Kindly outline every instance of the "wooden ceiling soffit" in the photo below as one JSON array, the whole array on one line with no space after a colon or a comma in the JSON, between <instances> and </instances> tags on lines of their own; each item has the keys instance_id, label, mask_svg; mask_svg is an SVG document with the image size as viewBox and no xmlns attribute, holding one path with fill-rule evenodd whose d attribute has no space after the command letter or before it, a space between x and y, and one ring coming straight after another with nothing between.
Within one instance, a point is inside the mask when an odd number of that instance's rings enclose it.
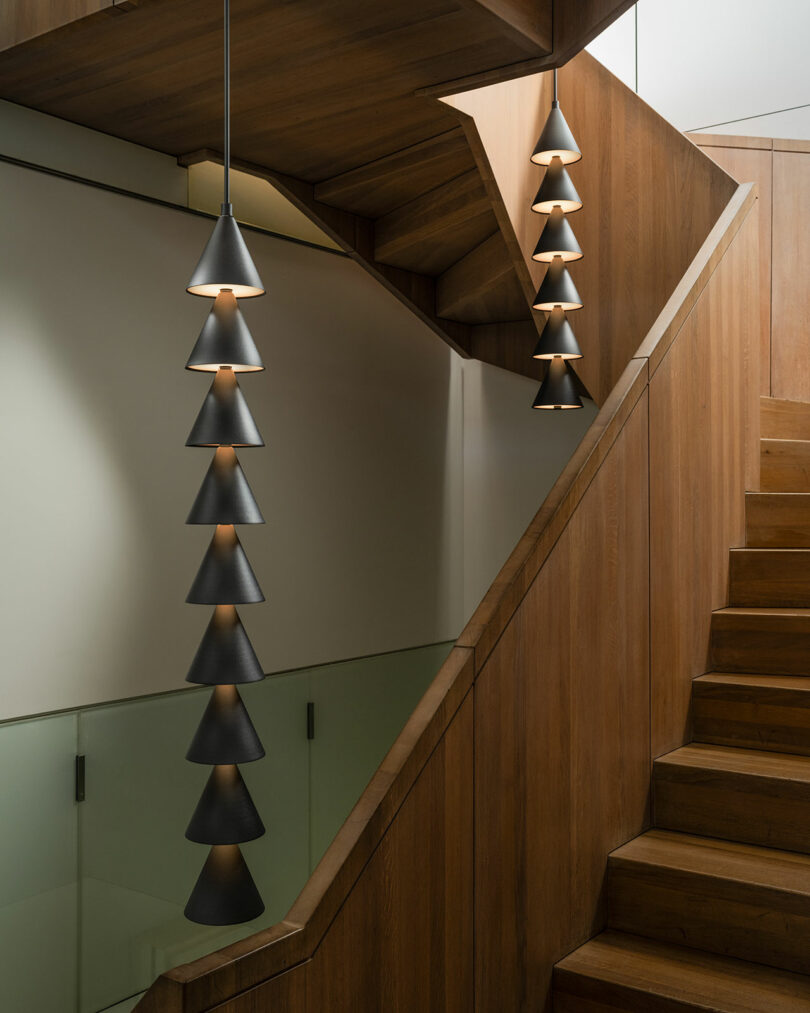
<instances>
[{"instance_id":1,"label":"wooden ceiling soffit","mask_svg":"<svg viewBox=\"0 0 810 1013\"><path fill-rule=\"evenodd\" d=\"M450 319L439 318L436 314L436 280L431 277L380 263L374 257L374 221L317 201L314 186L306 182L269 169L232 158L232 167L268 181L331 238L353 259L394 295L462 357L470 357L470 326ZM182 156L177 161L186 167L206 160L222 163L221 153L206 149Z\"/></svg>"},{"instance_id":2,"label":"wooden ceiling soffit","mask_svg":"<svg viewBox=\"0 0 810 1013\"><path fill-rule=\"evenodd\" d=\"M427 97L440 98L562 66L575 56L612 23L633 6L637 0L552 0L553 44L550 52L545 55L539 56L452 80L441 82L419 89L417 94ZM500 6L497 0L493 0L492 6Z\"/></svg>"}]
</instances>

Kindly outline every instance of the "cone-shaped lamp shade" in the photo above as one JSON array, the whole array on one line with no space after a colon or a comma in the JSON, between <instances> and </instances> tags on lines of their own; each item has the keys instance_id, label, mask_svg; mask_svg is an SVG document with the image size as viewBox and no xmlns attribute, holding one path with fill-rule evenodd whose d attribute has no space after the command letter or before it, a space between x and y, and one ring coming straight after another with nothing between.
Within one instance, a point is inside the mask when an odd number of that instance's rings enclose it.
<instances>
[{"instance_id":1,"label":"cone-shaped lamp shade","mask_svg":"<svg viewBox=\"0 0 810 1013\"><path fill-rule=\"evenodd\" d=\"M186 365L186 369L214 372L226 365L236 372L249 372L263 370L264 366L249 330L232 291L225 289L218 294Z\"/></svg>"},{"instance_id":2,"label":"cone-shaped lamp shade","mask_svg":"<svg viewBox=\"0 0 810 1013\"><path fill-rule=\"evenodd\" d=\"M264 756L264 750L236 687L228 686L215 686L203 716L186 754L188 760L195 763L215 765L251 762Z\"/></svg>"},{"instance_id":3,"label":"cone-shaped lamp shade","mask_svg":"<svg viewBox=\"0 0 810 1013\"><path fill-rule=\"evenodd\" d=\"M234 372L229 368L223 368L217 372L186 443L187 446L263 446L264 442L240 389Z\"/></svg>"},{"instance_id":4,"label":"cone-shaped lamp shade","mask_svg":"<svg viewBox=\"0 0 810 1013\"><path fill-rule=\"evenodd\" d=\"M576 189L560 158L555 158L547 168L542 182L532 204L532 210L539 213L550 214L555 207L559 207L566 214L578 211L582 206L582 202Z\"/></svg>"},{"instance_id":5,"label":"cone-shaped lamp shade","mask_svg":"<svg viewBox=\"0 0 810 1013\"><path fill-rule=\"evenodd\" d=\"M216 297L222 289L230 289L237 298L260 296L265 290L232 212L231 204L223 204L220 215L186 290L195 295Z\"/></svg>"},{"instance_id":6,"label":"cone-shaped lamp shade","mask_svg":"<svg viewBox=\"0 0 810 1013\"><path fill-rule=\"evenodd\" d=\"M187 519L186 524L262 524L264 520L233 449L231 446L218 448Z\"/></svg>"},{"instance_id":7,"label":"cone-shaped lamp shade","mask_svg":"<svg viewBox=\"0 0 810 1013\"><path fill-rule=\"evenodd\" d=\"M535 261L551 263L555 257L559 256L565 263L581 259L583 255L581 248L570 225L560 209L555 209L549 217L539 239L532 256Z\"/></svg>"},{"instance_id":8,"label":"cone-shaped lamp shade","mask_svg":"<svg viewBox=\"0 0 810 1013\"><path fill-rule=\"evenodd\" d=\"M233 527L229 525L218 525L186 600L190 604L240 604L264 601L263 594Z\"/></svg>"},{"instance_id":9,"label":"cone-shaped lamp shade","mask_svg":"<svg viewBox=\"0 0 810 1013\"><path fill-rule=\"evenodd\" d=\"M582 408L582 402L576 390L573 373L564 359L552 359L549 363L547 374L532 405L536 409L571 409Z\"/></svg>"},{"instance_id":10,"label":"cone-shaped lamp shade","mask_svg":"<svg viewBox=\"0 0 810 1013\"><path fill-rule=\"evenodd\" d=\"M260 681L264 678L264 673L236 610L232 605L217 605L186 677L187 682L204 685L243 684Z\"/></svg>"},{"instance_id":11,"label":"cone-shaped lamp shade","mask_svg":"<svg viewBox=\"0 0 810 1013\"><path fill-rule=\"evenodd\" d=\"M562 259L557 256L551 263L534 299L533 309L551 311L556 307L566 310L574 310L582 307L582 301Z\"/></svg>"},{"instance_id":12,"label":"cone-shaped lamp shade","mask_svg":"<svg viewBox=\"0 0 810 1013\"><path fill-rule=\"evenodd\" d=\"M551 313L544 327L537 345L532 357L538 359L573 358L582 358L582 353L570 324L563 310L555 308Z\"/></svg>"},{"instance_id":13,"label":"cone-shaped lamp shade","mask_svg":"<svg viewBox=\"0 0 810 1013\"><path fill-rule=\"evenodd\" d=\"M548 117L531 157L531 161L536 164L549 165L554 157L558 157L563 164L571 164L581 159L581 153L559 106L559 102L554 100Z\"/></svg>"},{"instance_id":14,"label":"cone-shaped lamp shade","mask_svg":"<svg viewBox=\"0 0 810 1013\"><path fill-rule=\"evenodd\" d=\"M263 913L264 905L238 846L234 845L217 845L212 848L193 890L185 909L185 915L189 920L205 925L229 925L250 921Z\"/></svg>"},{"instance_id":15,"label":"cone-shaped lamp shade","mask_svg":"<svg viewBox=\"0 0 810 1013\"><path fill-rule=\"evenodd\" d=\"M237 766L232 764L216 766L210 775L186 832L186 838L197 843L213 845L220 844L234 844L259 838L265 833L265 829Z\"/></svg>"}]
</instances>

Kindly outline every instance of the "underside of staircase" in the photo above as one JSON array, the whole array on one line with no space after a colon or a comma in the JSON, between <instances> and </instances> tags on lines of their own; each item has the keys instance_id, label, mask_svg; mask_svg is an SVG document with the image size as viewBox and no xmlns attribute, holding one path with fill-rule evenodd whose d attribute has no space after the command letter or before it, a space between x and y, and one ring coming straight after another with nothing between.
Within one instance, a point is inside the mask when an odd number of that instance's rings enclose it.
<instances>
[{"instance_id":1,"label":"underside of staircase","mask_svg":"<svg viewBox=\"0 0 810 1013\"><path fill-rule=\"evenodd\" d=\"M614 851L607 864L608 929L562 960L553 972L555 1013L672 1013L699 1010L721 1013L777 1013L810 1010L810 568L810 404L763 398L761 410L761 490L746 495L746 547L730 550L729 606L712 615L711 654L714 671L694 680L692 694L693 743L658 758L653 765L653 829Z\"/></svg>"},{"instance_id":2,"label":"underside of staircase","mask_svg":"<svg viewBox=\"0 0 810 1013\"><path fill-rule=\"evenodd\" d=\"M547 368L527 353L536 342L537 322L529 306L536 288L502 211L502 200L485 158L458 113L440 100L442 96L562 65L631 4L632 0L415 0L409 4L360 0L240 0L231 6L233 165L268 180L459 353L538 378ZM220 66L222 0L77 0L68 6L9 0L7 13L0 16L0 97L174 155L185 165L221 158L222 89ZM526 137L526 159L535 139Z\"/></svg>"}]
</instances>

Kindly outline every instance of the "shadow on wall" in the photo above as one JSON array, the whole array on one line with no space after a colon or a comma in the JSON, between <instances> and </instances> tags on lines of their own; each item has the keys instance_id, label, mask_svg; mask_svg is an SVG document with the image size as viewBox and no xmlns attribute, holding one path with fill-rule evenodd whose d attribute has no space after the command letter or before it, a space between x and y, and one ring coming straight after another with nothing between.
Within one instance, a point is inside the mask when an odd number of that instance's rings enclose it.
<instances>
[{"instance_id":1,"label":"shadow on wall","mask_svg":"<svg viewBox=\"0 0 810 1013\"><path fill-rule=\"evenodd\" d=\"M0 167L4 191L12 193L0 253L0 289L5 309L5 474L10 477L4 511L10 539L2 630L6 654L2 719L179 687L207 619L206 610L182 604L211 532L182 526L211 455L182 445L208 388L206 378L182 370L209 304L184 294L187 275L208 235L209 223L198 217L7 165ZM256 625L248 607L242 617L267 671L278 671L453 638L513 546L589 422L581 411L576 420L542 419L529 410L531 381L476 362L463 362L398 302L348 259L251 232L251 247L269 294L244 309L269 369L242 382L268 448L260 455L242 454L243 466L267 518L267 526L241 533L270 605Z\"/></svg>"}]
</instances>

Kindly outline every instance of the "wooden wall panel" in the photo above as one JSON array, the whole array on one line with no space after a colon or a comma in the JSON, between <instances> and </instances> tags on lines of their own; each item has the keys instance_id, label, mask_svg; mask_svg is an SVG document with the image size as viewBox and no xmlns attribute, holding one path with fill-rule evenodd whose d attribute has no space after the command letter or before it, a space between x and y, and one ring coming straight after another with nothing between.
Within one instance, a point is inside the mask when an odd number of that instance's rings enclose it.
<instances>
[{"instance_id":1,"label":"wooden wall panel","mask_svg":"<svg viewBox=\"0 0 810 1013\"><path fill-rule=\"evenodd\" d=\"M476 1008L479 1013L542 1010L548 997L552 963L599 928L604 916L602 891L607 852L641 831L646 821L649 778L647 463L647 405L644 393L476 682Z\"/></svg>"},{"instance_id":2,"label":"wooden wall panel","mask_svg":"<svg viewBox=\"0 0 810 1013\"><path fill-rule=\"evenodd\" d=\"M758 189L759 209L759 245L760 267L759 279L760 295L760 393L767 396L771 394L771 274L772 212L772 181L773 161L770 141L766 141L767 148L719 146L701 143L701 149L739 182L756 182Z\"/></svg>"},{"instance_id":3,"label":"wooden wall panel","mask_svg":"<svg viewBox=\"0 0 810 1013\"><path fill-rule=\"evenodd\" d=\"M585 304L570 317L585 357L575 367L598 404L603 403L664 306L736 189L736 181L587 53L580 53L559 72L560 104L584 157L568 169L585 205L569 219L584 252L584 260L569 268ZM524 288L531 298L545 268L530 259L545 218L529 210L543 171L529 162L529 154L547 116L551 98L550 74L540 74L452 96L444 100L459 113Z\"/></svg>"},{"instance_id":4,"label":"wooden wall panel","mask_svg":"<svg viewBox=\"0 0 810 1013\"><path fill-rule=\"evenodd\" d=\"M306 1013L307 993L307 978L311 963L307 961L232 1000L214 1007L211 1013L282 1013Z\"/></svg>"},{"instance_id":5,"label":"wooden wall panel","mask_svg":"<svg viewBox=\"0 0 810 1013\"><path fill-rule=\"evenodd\" d=\"M469 691L375 852L314 953L312 959L214 1008L217 1013L414 1013L471 1013L473 1003L473 690Z\"/></svg>"},{"instance_id":6,"label":"wooden wall panel","mask_svg":"<svg viewBox=\"0 0 810 1013\"><path fill-rule=\"evenodd\" d=\"M758 367L759 354L758 227L756 208L749 215L677 337L650 380L651 671L652 755L656 757L688 741L691 679L707 671L711 611L727 604L728 548L744 544L744 490L758 487L759 418Z\"/></svg>"},{"instance_id":7,"label":"wooden wall panel","mask_svg":"<svg viewBox=\"0 0 810 1013\"><path fill-rule=\"evenodd\" d=\"M807 283L807 269L810 257L810 153L790 151L773 151L773 254L772 319L773 323L772 396L794 400L810 401L810 288Z\"/></svg>"},{"instance_id":8,"label":"wooden wall panel","mask_svg":"<svg viewBox=\"0 0 810 1013\"><path fill-rule=\"evenodd\" d=\"M469 1013L473 1004L473 699L469 693L436 750L314 956L308 977L307 1011L335 1013Z\"/></svg>"}]
</instances>

